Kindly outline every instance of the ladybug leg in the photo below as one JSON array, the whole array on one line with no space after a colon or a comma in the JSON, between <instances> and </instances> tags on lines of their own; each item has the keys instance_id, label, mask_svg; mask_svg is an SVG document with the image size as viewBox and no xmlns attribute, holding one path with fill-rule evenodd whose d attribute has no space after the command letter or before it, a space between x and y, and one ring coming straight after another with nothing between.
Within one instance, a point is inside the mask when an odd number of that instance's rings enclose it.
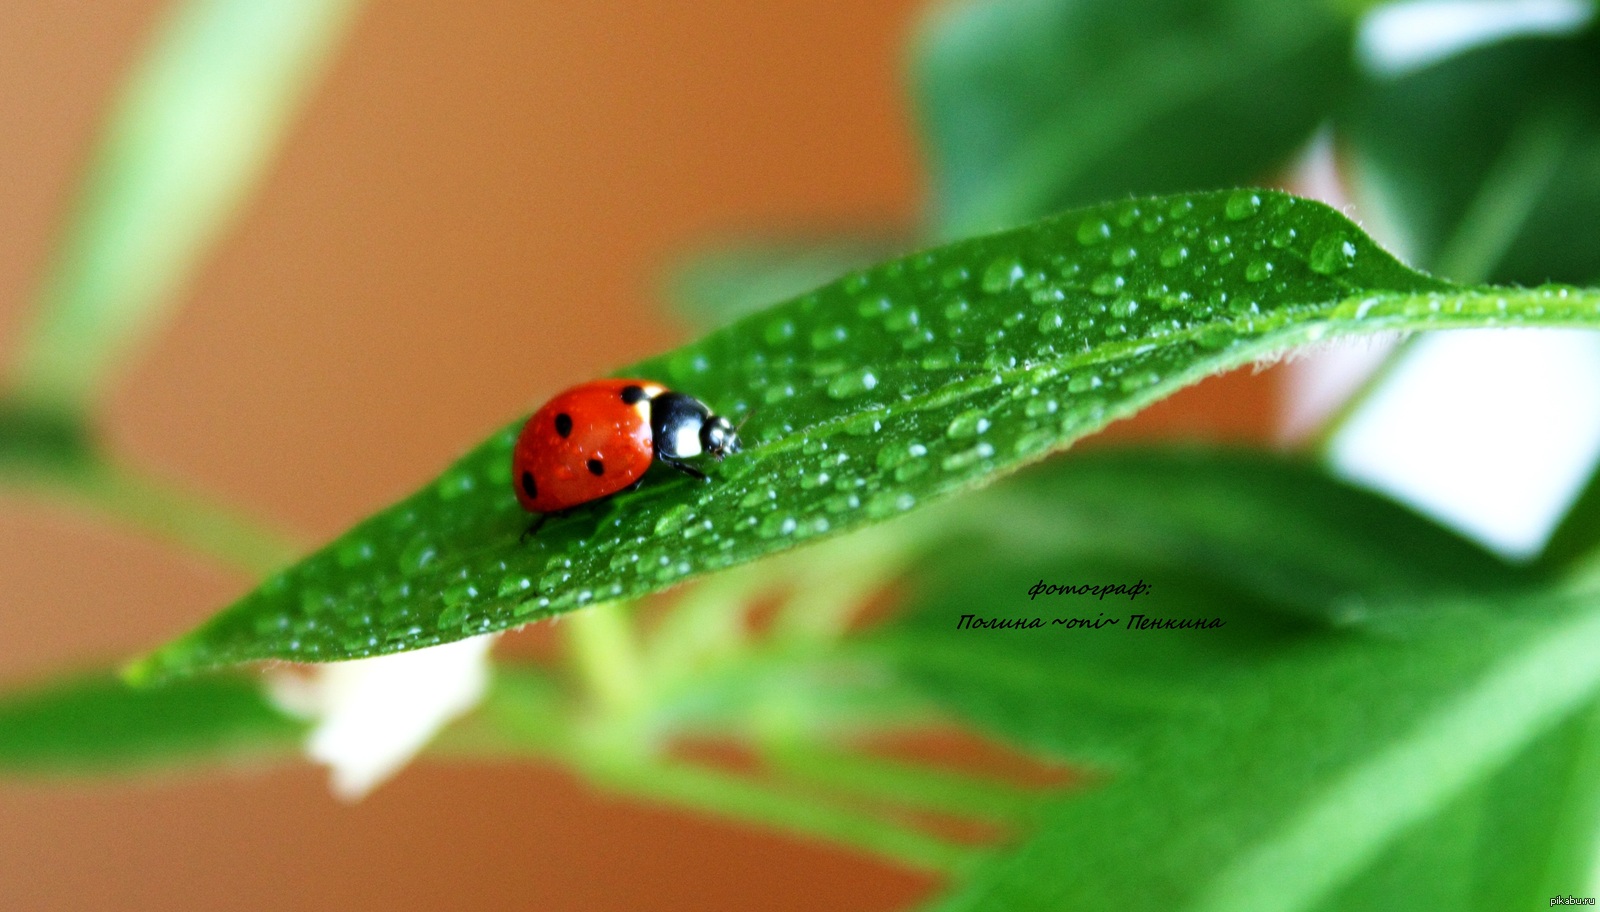
<instances>
[{"instance_id":1,"label":"ladybug leg","mask_svg":"<svg viewBox=\"0 0 1600 912\"><path fill-rule=\"evenodd\" d=\"M519 535L519 544L525 543L528 538L536 536L538 532L546 522L550 519L553 514L541 514Z\"/></svg>"},{"instance_id":2,"label":"ladybug leg","mask_svg":"<svg viewBox=\"0 0 1600 912\"><path fill-rule=\"evenodd\" d=\"M662 455L658 457L665 464L693 478L704 481L709 480L707 475L703 472L696 468L673 458Z\"/></svg>"}]
</instances>

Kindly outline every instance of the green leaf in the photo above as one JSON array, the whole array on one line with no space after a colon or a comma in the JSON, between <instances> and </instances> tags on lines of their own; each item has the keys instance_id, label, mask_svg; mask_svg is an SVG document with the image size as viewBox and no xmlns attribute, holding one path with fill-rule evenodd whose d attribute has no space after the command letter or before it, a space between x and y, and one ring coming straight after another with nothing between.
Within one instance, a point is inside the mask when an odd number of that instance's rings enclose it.
<instances>
[{"instance_id":1,"label":"green leaf","mask_svg":"<svg viewBox=\"0 0 1600 912\"><path fill-rule=\"evenodd\" d=\"M12 400L0 399L0 476L58 471L81 467L93 461L94 447L89 432L76 418L69 414Z\"/></svg>"},{"instance_id":2,"label":"green leaf","mask_svg":"<svg viewBox=\"0 0 1600 912\"><path fill-rule=\"evenodd\" d=\"M1228 561L1206 585L1136 563L1097 567L1085 561L1070 510L1053 537L1064 546L1021 549L1006 535L938 558L939 570L919 591L916 611L877 637L882 652L931 696L990 731L1032 748L1091 762L1089 787L1053 801L1037 834L996 857L937 908L953 910L1095 908L1206 910L1412 909L1425 899L1486 911L1545 901L1594 840L1593 709L1600 690L1600 615L1592 595L1537 593L1483 601L1446 586L1431 601L1420 597L1402 628L1334 628L1302 621L1227 590ZM1154 588L1139 599L1110 607L1082 597L1030 603L1022 591L1040 577L1059 582L1129 582L1140 571ZM1093 617L1103 610L1123 623L1103 628L957 629L963 613L1002 617ZM1263 472L1262 537L1283 530L1294 475L1311 478L1302 467ZM1347 529L1330 537L1333 566L1365 518L1400 512L1348 489L1348 504L1330 519ZM1125 620L1133 612L1161 618L1222 618L1225 627L1199 630L1129 630ZM1017 494L1046 502L1074 484L1072 466L1027 479ZM1461 559L1458 554L1422 572L1442 576ZM1396 564L1432 560L1419 553L1393 556ZM1123 483L1136 501L1138 476L1131 472Z\"/></svg>"},{"instance_id":3,"label":"green leaf","mask_svg":"<svg viewBox=\"0 0 1600 912\"><path fill-rule=\"evenodd\" d=\"M1592 282L1600 278L1600 225L1592 216L1600 201L1600 28L1592 27L1577 36L1526 38L1482 47L1397 78L1371 77L1340 124L1353 149L1354 186L1370 207L1391 223L1414 259L1448 277L1465 281L1548 282Z\"/></svg>"},{"instance_id":4,"label":"green leaf","mask_svg":"<svg viewBox=\"0 0 1600 912\"><path fill-rule=\"evenodd\" d=\"M0 774L101 773L287 754L296 749L305 725L282 714L263 698L259 682L227 676L214 676L150 688L131 688L110 673L94 673L0 696Z\"/></svg>"},{"instance_id":5,"label":"green leaf","mask_svg":"<svg viewBox=\"0 0 1600 912\"><path fill-rule=\"evenodd\" d=\"M1351 76L1352 23L1329 2L1266 0L979 0L949 5L930 21L917 48L912 75L935 188L937 226L948 237L1011 226L1067 206L1127 196L1254 183L1284 163L1338 104Z\"/></svg>"},{"instance_id":6,"label":"green leaf","mask_svg":"<svg viewBox=\"0 0 1600 912\"><path fill-rule=\"evenodd\" d=\"M1024 553L1050 553L1054 559L1141 567L1142 574L1177 573L1194 583L1226 587L1234 596L1271 609L1335 624L1402 623L1421 597L1509 594L1533 584L1532 574L1380 496L1329 477L1313 465L1253 452L1116 449L1064 460L1042 473L989 494L967 514L984 526L987 541ZM1036 607L1059 599L1037 596L1030 600Z\"/></svg>"},{"instance_id":7,"label":"green leaf","mask_svg":"<svg viewBox=\"0 0 1600 912\"><path fill-rule=\"evenodd\" d=\"M148 333L177 298L262 177L295 112L322 70L357 5L353 0L191 0L178 4L162 24L118 99L41 292L37 322L24 339L14 380L18 396L68 414L82 411L129 346Z\"/></svg>"},{"instance_id":8,"label":"green leaf","mask_svg":"<svg viewBox=\"0 0 1600 912\"><path fill-rule=\"evenodd\" d=\"M885 237L854 237L772 238L727 245L701 254L680 266L669 280L667 296L678 309L701 325L717 326L808 291L906 248Z\"/></svg>"},{"instance_id":9,"label":"green leaf","mask_svg":"<svg viewBox=\"0 0 1600 912\"><path fill-rule=\"evenodd\" d=\"M1460 289L1405 269L1327 206L1270 191L1238 191L1130 201L1082 210L1021 229L948 245L862 271L620 373L662 380L740 419L757 410L745 430L747 448L699 483L664 470L642 487L548 524L531 541L518 540L528 522L511 493L510 454L520 423L502 429L434 482L263 585L198 630L139 663L134 675L156 676L263 658L323 661L402 651L499 630L593 603L638 595L889 517L1012 471L1212 373L1336 335L1492 325L1600 325L1600 293L1568 289Z\"/></svg>"},{"instance_id":10,"label":"green leaf","mask_svg":"<svg viewBox=\"0 0 1600 912\"><path fill-rule=\"evenodd\" d=\"M1571 569L1587 558L1592 559L1600 555L1600 465L1593 467L1589 478L1539 554L1536 562L1546 572L1552 573Z\"/></svg>"}]
</instances>

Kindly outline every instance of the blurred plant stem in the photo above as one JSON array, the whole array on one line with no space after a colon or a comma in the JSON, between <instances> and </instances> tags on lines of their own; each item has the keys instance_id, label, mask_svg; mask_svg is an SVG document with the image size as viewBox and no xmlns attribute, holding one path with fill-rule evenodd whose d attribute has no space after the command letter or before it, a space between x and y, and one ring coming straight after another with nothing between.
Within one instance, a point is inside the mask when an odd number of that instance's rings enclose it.
<instances>
[{"instance_id":1,"label":"blurred plant stem","mask_svg":"<svg viewBox=\"0 0 1600 912\"><path fill-rule=\"evenodd\" d=\"M0 468L0 490L10 489L115 522L261 578L284 566L303 553L304 548L291 537L271 529L233 509L181 487L124 466L97 459L57 469L22 469Z\"/></svg>"},{"instance_id":2,"label":"blurred plant stem","mask_svg":"<svg viewBox=\"0 0 1600 912\"><path fill-rule=\"evenodd\" d=\"M598 732L582 718L571 713L555 688L528 671L500 668L478 724L451 733L440 746L443 753L458 756L532 755L568 767L608 791L832 841L920 870L950 875L965 871L981 856L981 850L949 842L877 814L865 812L791 783L742 774L661 756L640 742L628 743Z\"/></svg>"},{"instance_id":3,"label":"blurred plant stem","mask_svg":"<svg viewBox=\"0 0 1600 912\"><path fill-rule=\"evenodd\" d=\"M839 707L795 682L813 675L830 676L808 664L808 658L831 654L866 601L902 570L922 535L894 525L711 577L691 587L645 632L636 625L634 605L610 602L571 613L560 625L579 699L533 668L501 668L479 725L457 733L442 746L458 754L532 753L568 766L609 791L663 802L837 842L914 868L950 874L964 870L980 851L942 840L894 818L906 812L942 814L992 826L1024 823L1038 798L1022 787L860 754L832 743L860 711L860 695ZM684 729L707 727L736 744L752 747L764 761L765 773L747 774L671 757L666 746ZM751 618L765 606L776 610L770 626ZM729 687L756 702L725 699ZM882 722L903 724L914 713ZM702 715L707 704L724 708Z\"/></svg>"},{"instance_id":4,"label":"blurred plant stem","mask_svg":"<svg viewBox=\"0 0 1600 912\"><path fill-rule=\"evenodd\" d=\"M572 613L564 627L566 639L575 669L601 711L609 718L617 720L634 717L647 693L638 648L628 606L621 603L606 603Z\"/></svg>"}]
</instances>

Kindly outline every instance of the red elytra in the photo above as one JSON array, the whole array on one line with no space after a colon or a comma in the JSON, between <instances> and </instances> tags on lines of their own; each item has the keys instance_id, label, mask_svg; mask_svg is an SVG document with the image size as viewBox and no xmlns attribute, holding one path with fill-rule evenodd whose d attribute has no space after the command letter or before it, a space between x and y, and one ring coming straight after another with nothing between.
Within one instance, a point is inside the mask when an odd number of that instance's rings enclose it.
<instances>
[{"instance_id":1,"label":"red elytra","mask_svg":"<svg viewBox=\"0 0 1600 912\"><path fill-rule=\"evenodd\" d=\"M554 513L613 494L640 479L650 467L654 456L650 400L666 390L658 383L635 379L591 381L562 391L534 413L524 427L513 450L513 482L519 502L528 512ZM623 401L625 389L643 390L644 395L631 403Z\"/></svg>"}]
</instances>

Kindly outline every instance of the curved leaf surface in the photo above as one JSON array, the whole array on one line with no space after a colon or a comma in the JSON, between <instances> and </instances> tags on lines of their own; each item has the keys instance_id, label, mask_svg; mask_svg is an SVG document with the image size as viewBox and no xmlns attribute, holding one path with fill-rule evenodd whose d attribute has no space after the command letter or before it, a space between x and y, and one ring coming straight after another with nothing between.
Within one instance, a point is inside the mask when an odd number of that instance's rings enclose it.
<instances>
[{"instance_id":1,"label":"curved leaf surface","mask_svg":"<svg viewBox=\"0 0 1600 912\"><path fill-rule=\"evenodd\" d=\"M1405 268L1329 207L1270 191L1236 191L1136 200L1080 210L1020 229L933 249L859 272L620 373L660 379L738 417L749 416L746 452L716 467L708 484L664 472L639 489L550 523L531 541L518 541L527 523L510 490L509 454L520 423L509 425L428 486L267 583L198 630L138 664L134 674L152 676L256 659L336 660L416 648L513 626L599 601L627 598L894 515L1016 469L1209 374L1336 334L1493 325L1600 325L1600 293L1564 289L1460 289Z\"/></svg>"}]
</instances>

